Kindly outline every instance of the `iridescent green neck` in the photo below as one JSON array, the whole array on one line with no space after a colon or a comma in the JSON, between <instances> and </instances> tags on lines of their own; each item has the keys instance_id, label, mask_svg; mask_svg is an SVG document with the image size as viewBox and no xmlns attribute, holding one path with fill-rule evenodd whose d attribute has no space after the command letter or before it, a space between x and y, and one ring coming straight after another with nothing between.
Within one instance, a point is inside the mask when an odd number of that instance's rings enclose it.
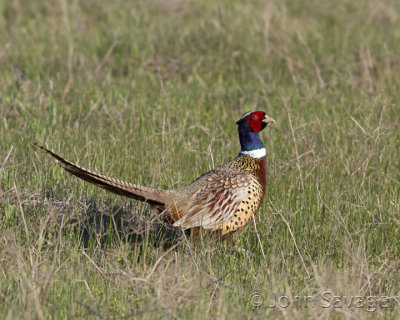
<instances>
[{"instance_id":1,"label":"iridescent green neck","mask_svg":"<svg viewBox=\"0 0 400 320\"><path fill-rule=\"evenodd\" d=\"M238 129L240 142L241 146L241 152L252 151L254 150L265 149L265 148L258 134L258 132L253 132L250 128L249 126L245 126L239 125Z\"/></svg>"}]
</instances>

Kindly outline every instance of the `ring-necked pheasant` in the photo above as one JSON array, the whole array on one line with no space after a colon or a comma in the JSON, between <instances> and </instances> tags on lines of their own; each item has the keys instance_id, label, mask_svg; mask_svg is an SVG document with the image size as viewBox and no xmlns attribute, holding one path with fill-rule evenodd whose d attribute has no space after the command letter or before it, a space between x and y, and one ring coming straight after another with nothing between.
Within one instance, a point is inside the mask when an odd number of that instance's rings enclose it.
<instances>
[{"instance_id":1,"label":"ring-necked pheasant","mask_svg":"<svg viewBox=\"0 0 400 320\"><path fill-rule=\"evenodd\" d=\"M35 143L32 144L46 152L56 159L59 165L69 173L114 193L149 203L163 213L167 221L176 226L184 229L201 228L211 232L216 232L222 236L234 231L242 229L253 217L258 210L263 199L266 187L267 161L265 148L259 137L259 132L265 128L269 122L276 122L261 111L252 111L246 113L237 121L241 150L236 158L222 166L205 173L189 185L175 190L160 190L133 184L114 179L81 167L66 160L52 151Z\"/></svg>"}]
</instances>

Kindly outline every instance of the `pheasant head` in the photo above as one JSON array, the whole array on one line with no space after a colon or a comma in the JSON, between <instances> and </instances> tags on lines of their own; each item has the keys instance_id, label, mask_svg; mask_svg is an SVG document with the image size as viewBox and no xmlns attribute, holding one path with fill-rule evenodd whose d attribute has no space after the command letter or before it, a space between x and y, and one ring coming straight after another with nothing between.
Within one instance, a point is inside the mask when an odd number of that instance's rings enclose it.
<instances>
[{"instance_id":1,"label":"pheasant head","mask_svg":"<svg viewBox=\"0 0 400 320\"><path fill-rule=\"evenodd\" d=\"M265 148L259 136L259 132L263 130L270 122L276 123L276 121L270 117L266 115L266 113L262 111L251 111L246 113L237 121L239 136L241 147L241 154L246 154L256 158L263 157L266 153Z\"/></svg>"}]
</instances>

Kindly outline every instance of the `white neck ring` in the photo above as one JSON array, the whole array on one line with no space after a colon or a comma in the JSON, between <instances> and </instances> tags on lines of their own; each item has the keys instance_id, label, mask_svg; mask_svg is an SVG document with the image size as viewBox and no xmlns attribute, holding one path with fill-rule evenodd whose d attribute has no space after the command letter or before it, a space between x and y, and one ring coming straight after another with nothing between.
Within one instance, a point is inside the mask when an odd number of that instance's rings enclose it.
<instances>
[{"instance_id":1,"label":"white neck ring","mask_svg":"<svg viewBox=\"0 0 400 320\"><path fill-rule=\"evenodd\" d=\"M247 155L253 158L261 158L265 156L266 156L266 150L265 148L261 148L259 149L248 151L241 151L240 154Z\"/></svg>"}]
</instances>

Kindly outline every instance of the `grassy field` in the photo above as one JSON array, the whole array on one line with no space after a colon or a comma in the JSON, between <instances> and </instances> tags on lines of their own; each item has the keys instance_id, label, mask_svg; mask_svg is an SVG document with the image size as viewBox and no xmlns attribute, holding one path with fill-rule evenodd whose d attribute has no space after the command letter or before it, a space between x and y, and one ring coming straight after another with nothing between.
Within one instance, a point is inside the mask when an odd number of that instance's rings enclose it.
<instances>
[{"instance_id":1,"label":"grassy field","mask_svg":"<svg viewBox=\"0 0 400 320\"><path fill-rule=\"evenodd\" d=\"M215 319L270 318L347 319L400 318L400 26L400 4L397 0L213 1L159 1L35 1L15 0L0 2L0 313L6 319L126 319L140 318ZM277 120L277 125L262 132L269 161L268 190L254 224L235 234L230 244L184 238L180 231L167 226L148 206L106 192L66 174L52 160L29 144L30 140L45 144L70 160L113 177L140 184L166 189L186 185L200 174L235 157L239 150L236 123L241 114L252 109L261 109Z\"/></svg>"}]
</instances>

